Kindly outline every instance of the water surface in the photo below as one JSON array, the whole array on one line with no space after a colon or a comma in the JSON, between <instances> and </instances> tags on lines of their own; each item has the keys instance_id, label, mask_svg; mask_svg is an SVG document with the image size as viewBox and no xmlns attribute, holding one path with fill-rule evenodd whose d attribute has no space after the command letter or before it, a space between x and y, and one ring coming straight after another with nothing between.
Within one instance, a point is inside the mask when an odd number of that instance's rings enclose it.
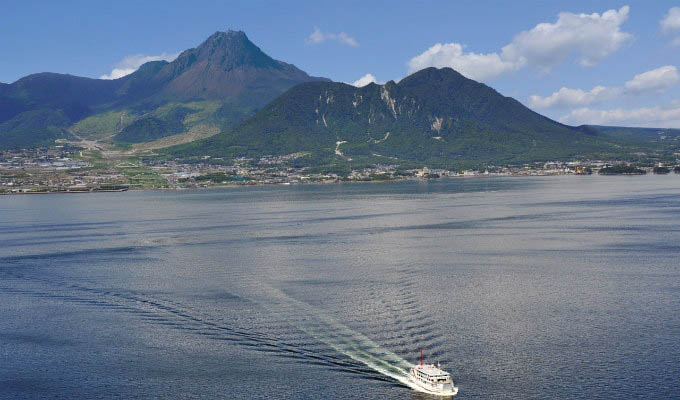
<instances>
[{"instance_id":1,"label":"water surface","mask_svg":"<svg viewBox=\"0 0 680 400\"><path fill-rule=\"evenodd\" d=\"M469 179L366 184L281 186L178 192L168 191L0 197L0 398L430 398L402 384L404 370L417 359L420 346L428 359L451 371L462 398L680 398L680 176L672 176Z\"/></svg>"}]
</instances>

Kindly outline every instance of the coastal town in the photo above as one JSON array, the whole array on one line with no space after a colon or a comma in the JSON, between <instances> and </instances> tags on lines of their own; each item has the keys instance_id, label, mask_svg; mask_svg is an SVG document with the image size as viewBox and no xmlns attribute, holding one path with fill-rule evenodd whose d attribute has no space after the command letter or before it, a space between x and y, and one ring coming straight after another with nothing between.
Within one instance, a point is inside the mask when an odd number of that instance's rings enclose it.
<instances>
[{"instance_id":1,"label":"coastal town","mask_svg":"<svg viewBox=\"0 0 680 400\"><path fill-rule=\"evenodd\" d=\"M0 157L0 194L77 193L103 191L124 191L132 189L182 189L248 185L359 182L447 178L574 175L590 175L612 166L626 166L631 164L615 160L598 160L556 161L504 166L487 165L477 169L452 170L423 167L417 168L404 168L397 165L378 164L368 167L336 171L329 169L296 166L290 162L304 155L268 156L257 160L244 158L229 160L212 160L207 156L199 162L187 163L180 160L164 160L137 158L107 160L98 153L68 144L53 147L1 152ZM656 162L637 166L627 173L680 173L680 164Z\"/></svg>"}]
</instances>

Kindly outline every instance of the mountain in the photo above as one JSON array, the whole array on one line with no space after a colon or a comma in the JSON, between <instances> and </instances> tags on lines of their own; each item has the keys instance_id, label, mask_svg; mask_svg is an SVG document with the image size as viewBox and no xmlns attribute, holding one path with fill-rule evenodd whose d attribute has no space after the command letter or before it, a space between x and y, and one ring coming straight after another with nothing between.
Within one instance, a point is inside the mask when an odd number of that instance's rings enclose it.
<instances>
[{"instance_id":1,"label":"mountain","mask_svg":"<svg viewBox=\"0 0 680 400\"><path fill-rule=\"evenodd\" d=\"M0 122L3 122L25 111L36 109L61 109L71 120L76 120L91 112L90 108L111 101L116 97L114 90L120 85L121 81L111 81L78 77L64 74L48 73L38 73L22 78L6 87L0 94L0 100L4 106L0 112Z\"/></svg>"},{"instance_id":2,"label":"mountain","mask_svg":"<svg viewBox=\"0 0 680 400\"><path fill-rule=\"evenodd\" d=\"M100 80L53 73L39 73L22 78L12 84L0 86L0 149L43 146L53 143L55 139L66 137L66 130L70 124L92 113L94 108L101 104L112 101L116 97L114 91L121 82Z\"/></svg>"},{"instance_id":3,"label":"mountain","mask_svg":"<svg viewBox=\"0 0 680 400\"><path fill-rule=\"evenodd\" d=\"M615 139L596 131L566 126L532 111L514 99L503 96L490 87L467 78L450 68L427 68L411 75L396 83L391 81L383 85L371 84L360 89L343 83L317 82L301 84L291 89L249 119L232 129L204 140L168 149L170 156L254 157L309 152L312 162L327 163L333 160L380 161L437 165L457 165L482 162L515 162L573 157L579 155L616 151Z\"/></svg>"},{"instance_id":4,"label":"mountain","mask_svg":"<svg viewBox=\"0 0 680 400\"><path fill-rule=\"evenodd\" d=\"M217 32L196 48L187 50L180 54L176 60L162 68L152 79L166 83L158 95L173 100L218 99L223 100L238 99L243 102L259 107L269 102L290 88L302 82L321 80L311 77L293 65L275 60L267 55L249 40L244 32L229 31L225 32Z\"/></svg>"},{"instance_id":5,"label":"mountain","mask_svg":"<svg viewBox=\"0 0 680 400\"><path fill-rule=\"evenodd\" d=\"M67 126L89 118L73 130L82 137L99 137L121 133L127 127L120 125L120 120L138 124L113 141L136 142L181 133L198 124L208 124L222 128L230 127L297 84L312 81L329 81L324 78L311 77L293 65L272 59L248 39L245 33L230 30L226 32L217 32L197 47L183 52L172 62L158 61L146 63L133 73L115 80L93 79L53 73L42 73L30 75L10 84L0 84L0 123L4 127L0 132L0 149L14 146L17 141L6 140L7 135L25 137L20 142L24 146L42 145L54 139L55 126L55 118L43 118L34 124L29 131L17 130L12 127L21 126L27 115L21 113L39 110L62 112L68 119ZM178 113L173 113L173 122L159 121L153 114L157 109L171 103L180 108L187 108L186 103L193 103L188 108L193 112L183 115L191 120L190 126L181 121L179 126L175 123ZM154 134L150 136L143 132L145 126L155 126ZM112 118L110 112L115 112L119 118ZM60 129L64 120L58 119Z\"/></svg>"}]
</instances>

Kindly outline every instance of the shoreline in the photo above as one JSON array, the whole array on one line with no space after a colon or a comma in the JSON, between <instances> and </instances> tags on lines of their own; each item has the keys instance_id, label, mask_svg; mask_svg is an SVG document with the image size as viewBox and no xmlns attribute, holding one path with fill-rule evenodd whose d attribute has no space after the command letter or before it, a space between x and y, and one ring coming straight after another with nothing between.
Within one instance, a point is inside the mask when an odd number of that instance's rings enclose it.
<instances>
[{"instance_id":1,"label":"shoreline","mask_svg":"<svg viewBox=\"0 0 680 400\"><path fill-rule=\"evenodd\" d=\"M544 178L567 177L587 177L595 175L605 177L619 176L626 177L654 176L658 175L662 176L670 174L556 174L534 175L515 174L505 175L482 175L448 176L436 178L408 177L398 179L378 180L349 180L327 181L295 182L286 182L268 183L256 182L245 184L241 183L227 184L219 184L207 186L185 187L144 187L140 188L130 187L122 189L106 190L84 190L62 191L36 191L0 192L0 196L22 195L71 194L116 193L132 191L175 191L198 190L211 190L250 187L281 186L318 185L357 184L380 184L411 181L432 182L443 180L470 179L487 179L496 178L501 179L510 178Z\"/></svg>"}]
</instances>

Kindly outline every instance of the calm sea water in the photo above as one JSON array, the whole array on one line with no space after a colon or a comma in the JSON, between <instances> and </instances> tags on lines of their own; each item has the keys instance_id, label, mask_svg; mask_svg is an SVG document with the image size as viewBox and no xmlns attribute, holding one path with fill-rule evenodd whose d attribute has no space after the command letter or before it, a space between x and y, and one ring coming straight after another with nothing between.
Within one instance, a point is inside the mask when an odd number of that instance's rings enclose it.
<instances>
[{"instance_id":1,"label":"calm sea water","mask_svg":"<svg viewBox=\"0 0 680 400\"><path fill-rule=\"evenodd\" d=\"M428 361L440 361L460 390L458 398L564 398L583 399L680 398L680 175L632 177L574 177L444 180L428 182L242 188L209 191L151 192L0 197L0 398L292 398L429 399L402 383L405 369L416 360L421 346Z\"/></svg>"}]
</instances>

